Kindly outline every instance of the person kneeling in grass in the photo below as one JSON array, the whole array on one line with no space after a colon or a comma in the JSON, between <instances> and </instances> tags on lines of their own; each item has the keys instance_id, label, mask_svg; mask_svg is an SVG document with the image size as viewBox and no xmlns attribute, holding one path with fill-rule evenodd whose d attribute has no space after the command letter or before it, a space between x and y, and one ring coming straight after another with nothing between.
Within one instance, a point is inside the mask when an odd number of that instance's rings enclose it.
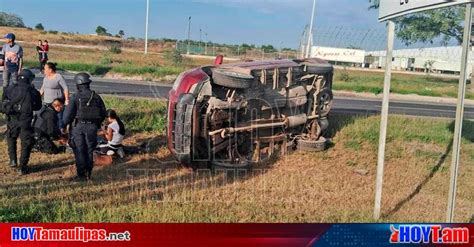
<instances>
[{"instance_id":1,"label":"person kneeling in grass","mask_svg":"<svg viewBox=\"0 0 474 247\"><path fill-rule=\"evenodd\" d=\"M109 109L107 112L107 120L108 126L107 126L104 134L108 144L99 145L99 152L102 154L106 154L110 156L117 155L122 158L124 157L124 152L122 143L126 131L123 123L120 119L117 114L114 110Z\"/></svg>"},{"instance_id":2,"label":"person kneeling in grass","mask_svg":"<svg viewBox=\"0 0 474 247\"><path fill-rule=\"evenodd\" d=\"M53 141L58 140L63 140L63 137L59 127L58 126L58 112L61 112L63 110L65 102L62 98L58 98L53 100L51 104L45 105L35 116L33 122L35 144L34 148L40 152L51 154L56 154L65 152L66 148L63 146L59 147L55 145Z\"/></svg>"}]
</instances>

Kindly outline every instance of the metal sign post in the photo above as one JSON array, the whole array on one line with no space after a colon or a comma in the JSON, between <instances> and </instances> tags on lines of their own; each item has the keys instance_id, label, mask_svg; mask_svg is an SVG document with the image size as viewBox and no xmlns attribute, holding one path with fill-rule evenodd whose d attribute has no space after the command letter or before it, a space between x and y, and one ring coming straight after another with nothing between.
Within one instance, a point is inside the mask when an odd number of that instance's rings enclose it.
<instances>
[{"instance_id":1,"label":"metal sign post","mask_svg":"<svg viewBox=\"0 0 474 247\"><path fill-rule=\"evenodd\" d=\"M392 63L393 51L395 35L395 25L393 21L388 21L387 29L388 27L387 49L385 71L384 88L381 118L380 135L379 139L378 160L377 167L375 200L374 217L377 221L380 217L383 182L384 168L384 164L385 152L387 129L388 124L389 104L390 91L391 83Z\"/></svg>"},{"instance_id":2,"label":"metal sign post","mask_svg":"<svg viewBox=\"0 0 474 247\"><path fill-rule=\"evenodd\" d=\"M463 45L461 67L457 107L454 137L452 162L451 169L450 188L449 192L447 216L447 222L453 223L454 219L454 214L457 186L457 181L460 159L460 153L462 137L462 129L464 114L464 110L466 90L467 68L470 41L471 37L472 15L472 3L466 4L463 40Z\"/></svg>"},{"instance_id":3,"label":"metal sign post","mask_svg":"<svg viewBox=\"0 0 474 247\"><path fill-rule=\"evenodd\" d=\"M430 0L406 1L380 0L380 6L379 21L384 21L389 20L388 25L388 41L386 66L384 88L384 95L382 109L382 114L379 149L378 156L374 217L377 221L380 217L384 166L384 161L386 140L388 116L389 98L394 37L394 24L391 20L396 17L423 11L452 6L456 5L465 4L466 8L466 15L464 24L463 43L463 47L459 85L457 109L456 114L455 131L453 141L453 155L451 169L450 186L448 202L447 222L454 222L454 213L456 198L458 171L459 173L460 154L462 135L466 89L467 67L472 26L472 8L474 0Z\"/></svg>"}]
</instances>

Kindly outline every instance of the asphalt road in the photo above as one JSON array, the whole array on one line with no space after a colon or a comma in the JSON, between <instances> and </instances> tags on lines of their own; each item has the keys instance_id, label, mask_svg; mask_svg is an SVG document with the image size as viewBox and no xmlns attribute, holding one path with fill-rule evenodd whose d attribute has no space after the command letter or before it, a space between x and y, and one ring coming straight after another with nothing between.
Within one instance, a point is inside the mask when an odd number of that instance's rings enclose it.
<instances>
[{"instance_id":1,"label":"asphalt road","mask_svg":"<svg viewBox=\"0 0 474 247\"><path fill-rule=\"evenodd\" d=\"M93 90L100 94L150 98L166 99L168 93L171 88L171 85L142 82L130 82L115 80L96 79L92 86ZM414 116L453 118L455 117L456 109L455 105L449 104L445 104L418 102L392 101L390 105L390 113ZM338 98L336 97L332 112L346 114L379 114L381 109L381 101L372 99L348 98ZM474 120L474 106L467 106L465 110L465 118ZM71 91L75 92L75 85L71 76L66 75L66 81ZM43 78L39 76L34 81L35 86L39 89Z\"/></svg>"}]
</instances>

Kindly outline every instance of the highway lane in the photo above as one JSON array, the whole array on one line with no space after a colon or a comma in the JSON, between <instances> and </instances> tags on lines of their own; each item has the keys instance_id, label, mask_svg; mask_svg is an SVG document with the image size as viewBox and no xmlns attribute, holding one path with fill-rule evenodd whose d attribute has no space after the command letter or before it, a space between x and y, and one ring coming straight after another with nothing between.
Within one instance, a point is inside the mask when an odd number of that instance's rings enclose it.
<instances>
[{"instance_id":1,"label":"highway lane","mask_svg":"<svg viewBox=\"0 0 474 247\"><path fill-rule=\"evenodd\" d=\"M166 99L171 86L163 83L147 82L130 82L118 80L96 79L92 85L92 89L101 94L149 98ZM390 114L400 114L414 116L432 117L455 118L456 105L450 104L428 103L422 102L392 101L390 105ZM342 97L336 97L332 112L346 114L379 114L381 109L381 100L371 99L352 98ZM465 110L465 115L466 119L474 120L474 106L467 106ZM65 76L68 85L73 93L76 88L71 76ZM39 89L43 78L39 75L34 82L35 86Z\"/></svg>"}]
</instances>

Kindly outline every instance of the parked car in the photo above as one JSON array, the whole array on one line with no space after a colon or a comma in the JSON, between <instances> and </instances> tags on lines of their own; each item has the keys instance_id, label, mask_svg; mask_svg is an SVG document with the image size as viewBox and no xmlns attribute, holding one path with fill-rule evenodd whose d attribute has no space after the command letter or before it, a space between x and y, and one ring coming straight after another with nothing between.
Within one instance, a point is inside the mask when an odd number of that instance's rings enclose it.
<instances>
[{"instance_id":1,"label":"parked car","mask_svg":"<svg viewBox=\"0 0 474 247\"><path fill-rule=\"evenodd\" d=\"M307 60L277 60L239 63L201 67L182 73L175 82L169 94L167 135L169 149L181 163L194 167L204 163L216 167L238 168L247 167L277 154L284 154L291 148L307 151L320 151L327 148L327 140L322 136L329 125L327 118L333 101L332 87L333 73L333 66L325 61L317 59Z\"/></svg>"}]
</instances>

